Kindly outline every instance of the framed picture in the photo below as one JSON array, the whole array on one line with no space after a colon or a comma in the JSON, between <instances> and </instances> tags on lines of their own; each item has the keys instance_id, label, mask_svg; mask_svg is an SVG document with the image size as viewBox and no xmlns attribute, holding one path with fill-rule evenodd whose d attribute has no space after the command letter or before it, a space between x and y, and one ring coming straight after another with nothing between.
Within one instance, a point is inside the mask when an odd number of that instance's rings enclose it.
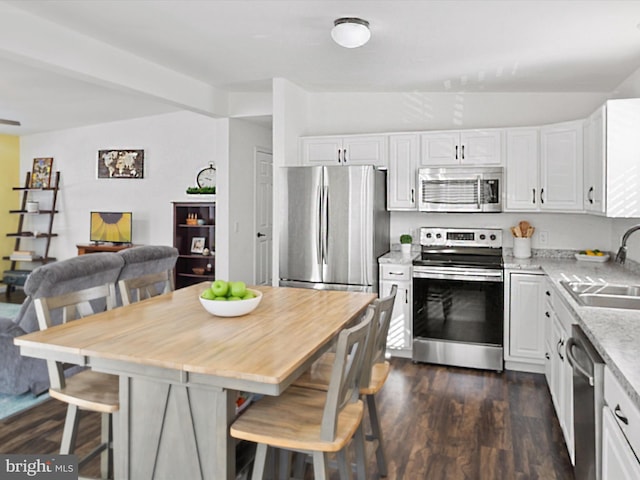
<instances>
[{"instance_id":1,"label":"framed picture","mask_svg":"<svg viewBox=\"0 0 640 480\"><path fill-rule=\"evenodd\" d=\"M34 158L32 171L30 179L30 188L50 188L50 183L52 170L53 158Z\"/></svg>"},{"instance_id":2,"label":"framed picture","mask_svg":"<svg viewBox=\"0 0 640 480\"><path fill-rule=\"evenodd\" d=\"M118 178L141 179L144 175L144 150L98 150L98 161L97 170L99 179L104 178Z\"/></svg>"},{"instance_id":3,"label":"framed picture","mask_svg":"<svg viewBox=\"0 0 640 480\"><path fill-rule=\"evenodd\" d=\"M204 237L194 237L192 238L191 247L191 253L193 253L202 254L204 250L206 238Z\"/></svg>"}]
</instances>

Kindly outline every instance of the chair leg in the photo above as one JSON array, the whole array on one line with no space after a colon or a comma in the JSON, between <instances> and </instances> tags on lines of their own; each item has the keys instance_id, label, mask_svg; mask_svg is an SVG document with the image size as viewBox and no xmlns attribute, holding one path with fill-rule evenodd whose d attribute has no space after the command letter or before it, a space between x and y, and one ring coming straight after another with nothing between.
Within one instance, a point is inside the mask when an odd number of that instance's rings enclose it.
<instances>
[{"instance_id":1,"label":"chair leg","mask_svg":"<svg viewBox=\"0 0 640 480\"><path fill-rule=\"evenodd\" d=\"M268 445L264 444L257 444L253 467L253 470L251 480L263 480L265 467L267 456Z\"/></svg>"},{"instance_id":2,"label":"chair leg","mask_svg":"<svg viewBox=\"0 0 640 480\"><path fill-rule=\"evenodd\" d=\"M337 452L338 469L339 475L340 480L352 480L352 469L349 452L348 446Z\"/></svg>"},{"instance_id":3,"label":"chair leg","mask_svg":"<svg viewBox=\"0 0 640 480\"><path fill-rule=\"evenodd\" d=\"M301 479L304 477L304 473L306 464L307 453L297 452L294 457L294 464L293 477L297 479Z\"/></svg>"},{"instance_id":4,"label":"chair leg","mask_svg":"<svg viewBox=\"0 0 640 480\"><path fill-rule=\"evenodd\" d=\"M354 442L356 458L356 474L358 480L367 480L367 467L364 432L362 421L354 436Z\"/></svg>"},{"instance_id":5,"label":"chair leg","mask_svg":"<svg viewBox=\"0 0 640 480\"><path fill-rule=\"evenodd\" d=\"M314 451L313 456L314 480L329 480L328 471L328 466L327 457L324 452Z\"/></svg>"},{"instance_id":6,"label":"chair leg","mask_svg":"<svg viewBox=\"0 0 640 480\"><path fill-rule=\"evenodd\" d=\"M372 432L372 436L371 437L374 441L377 440L378 444L376 448L376 456L379 473L380 476L385 477L387 476L387 463L385 458L382 434L379 422L378 414L374 395L366 395L367 403Z\"/></svg>"},{"instance_id":7,"label":"chair leg","mask_svg":"<svg viewBox=\"0 0 640 480\"><path fill-rule=\"evenodd\" d=\"M112 442L113 438L111 421L112 417L110 413L101 413L101 443L107 446L102 452L100 464L101 466L101 478L106 479L111 478L111 467L113 459Z\"/></svg>"},{"instance_id":8,"label":"chair leg","mask_svg":"<svg viewBox=\"0 0 640 480\"><path fill-rule=\"evenodd\" d=\"M291 466L292 453L290 450L282 449L278 449L279 453L278 458L278 476L279 480L287 480L290 478Z\"/></svg>"},{"instance_id":9,"label":"chair leg","mask_svg":"<svg viewBox=\"0 0 640 480\"><path fill-rule=\"evenodd\" d=\"M67 412L63 432L60 451L60 454L73 454L75 450L75 447L78 430L78 426L80 417L80 411L78 407L72 404L68 404Z\"/></svg>"}]
</instances>

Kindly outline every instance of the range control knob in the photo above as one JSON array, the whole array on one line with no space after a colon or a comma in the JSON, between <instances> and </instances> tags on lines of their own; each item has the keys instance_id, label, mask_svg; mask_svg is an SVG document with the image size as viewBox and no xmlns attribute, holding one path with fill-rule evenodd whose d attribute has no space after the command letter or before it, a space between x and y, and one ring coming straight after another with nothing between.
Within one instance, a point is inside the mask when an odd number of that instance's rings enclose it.
<instances>
[{"instance_id":1,"label":"range control knob","mask_svg":"<svg viewBox=\"0 0 640 480\"><path fill-rule=\"evenodd\" d=\"M440 239L442 236L439 232L437 235L436 233L436 238Z\"/></svg>"},{"instance_id":2,"label":"range control knob","mask_svg":"<svg viewBox=\"0 0 640 480\"><path fill-rule=\"evenodd\" d=\"M431 233L427 233L426 236L428 238L432 238L432 234Z\"/></svg>"},{"instance_id":3,"label":"range control knob","mask_svg":"<svg viewBox=\"0 0 640 480\"><path fill-rule=\"evenodd\" d=\"M486 239L486 235L484 234L482 234L479 236L480 240L484 240Z\"/></svg>"},{"instance_id":4,"label":"range control knob","mask_svg":"<svg viewBox=\"0 0 640 480\"><path fill-rule=\"evenodd\" d=\"M493 241L497 240L496 239L496 235L495 234L491 234L490 236L490 240Z\"/></svg>"}]
</instances>

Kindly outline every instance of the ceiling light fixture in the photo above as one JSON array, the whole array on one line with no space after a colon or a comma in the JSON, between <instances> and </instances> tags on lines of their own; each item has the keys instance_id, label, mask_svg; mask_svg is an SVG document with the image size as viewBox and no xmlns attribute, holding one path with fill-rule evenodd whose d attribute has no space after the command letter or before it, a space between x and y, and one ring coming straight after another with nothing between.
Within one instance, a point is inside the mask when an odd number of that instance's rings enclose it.
<instances>
[{"instance_id":1,"label":"ceiling light fixture","mask_svg":"<svg viewBox=\"0 0 640 480\"><path fill-rule=\"evenodd\" d=\"M369 29L369 22L359 18L345 17L334 20L334 26L331 32L331 35L334 41L339 45L346 48L357 48L367 43L371 37L371 33Z\"/></svg>"}]
</instances>

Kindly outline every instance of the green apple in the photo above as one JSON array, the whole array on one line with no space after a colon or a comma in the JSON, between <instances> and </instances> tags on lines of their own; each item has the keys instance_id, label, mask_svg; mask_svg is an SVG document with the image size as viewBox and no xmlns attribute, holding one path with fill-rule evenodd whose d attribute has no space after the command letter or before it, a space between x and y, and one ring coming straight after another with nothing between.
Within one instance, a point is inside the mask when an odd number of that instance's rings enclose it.
<instances>
[{"instance_id":1,"label":"green apple","mask_svg":"<svg viewBox=\"0 0 640 480\"><path fill-rule=\"evenodd\" d=\"M229 290L229 284L227 281L221 280L214 280L216 281L212 282L211 289L217 298L218 297L225 297L227 294Z\"/></svg>"},{"instance_id":2,"label":"green apple","mask_svg":"<svg viewBox=\"0 0 640 480\"><path fill-rule=\"evenodd\" d=\"M212 299L215 301L227 301L227 297L221 296L216 296L216 297Z\"/></svg>"},{"instance_id":3,"label":"green apple","mask_svg":"<svg viewBox=\"0 0 640 480\"><path fill-rule=\"evenodd\" d=\"M226 299L229 301L238 301L242 300L242 298L235 296L231 296Z\"/></svg>"},{"instance_id":4,"label":"green apple","mask_svg":"<svg viewBox=\"0 0 640 480\"><path fill-rule=\"evenodd\" d=\"M238 282L232 282L230 286L230 289L231 295L237 297L242 298L246 293L246 285L245 283L241 281L236 281Z\"/></svg>"},{"instance_id":5,"label":"green apple","mask_svg":"<svg viewBox=\"0 0 640 480\"><path fill-rule=\"evenodd\" d=\"M250 299L255 298L255 295L249 290L247 290L247 291L243 297L242 298L243 300L247 300Z\"/></svg>"},{"instance_id":6,"label":"green apple","mask_svg":"<svg viewBox=\"0 0 640 480\"><path fill-rule=\"evenodd\" d=\"M202 292L201 296L203 299L212 300L216 297L215 293L210 288Z\"/></svg>"}]
</instances>

